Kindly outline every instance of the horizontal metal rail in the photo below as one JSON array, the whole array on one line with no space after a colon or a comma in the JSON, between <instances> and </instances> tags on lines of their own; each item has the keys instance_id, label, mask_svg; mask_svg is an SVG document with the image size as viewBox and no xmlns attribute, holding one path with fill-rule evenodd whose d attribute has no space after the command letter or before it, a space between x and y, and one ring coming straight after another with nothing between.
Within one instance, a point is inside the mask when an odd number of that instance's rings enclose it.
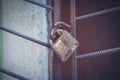
<instances>
[{"instance_id":1,"label":"horizontal metal rail","mask_svg":"<svg viewBox=\"0 0 120 80\"><path fill-rule=\"evenodd\" d=\"M50 6L37 1L31 0L23 0L25 1L39 6L42 7L46 8L50 10L53 10L53 7Z\"/></svg>"},{"instance_id":2,"label":"horizontal metal rail","mask_svg":"<svg viewBox=\"0 0 120 80\"><path fill-rule=\"evenodd\" d=\"M2 30L10 33L18 36L31 41L38 44L45 46L49 48L50 48L50 44L43 42L40 41L31 37L24 35L13 30L11 30L5 27L0 27L0 30Z\"/></svg>"},{"instance_id":3,"label":"horizontal metal rail","mask_svg":"<svg viewBox=\"0 0 120 80\"><path fill-rule=\"evenodd\" d=\"M4 69L0 68L0 73L2 73L10 76L20 80L31 80L29 79L28 79L22 76L9 71Z\"/></svg>"},{"instance_id":4,"label":"horizontal metal rail","mask_svg":"<svg viewBox=\"0 0 120 80\"><path fill-rule=\"evenodd\" d=\"M120 6L117 7L105 10L92 13L85 15L74 18L77 20L80 20L92 17L100 15L107 13L113 12L119 10L120 10Z\"/></svg>"},{"instance_id":5,"label":"horizontal metal rail","mask_svg":"<svg viewBox=\"0 0 120 80\"><path fill-rule=\"evenodd\" d=\"M120 52L120 47L116 47L118 48L115 48L104 50L99 51L85 54L81 55L79 55L78 54L77 59L81 60L79 59L86 59L90 58L104 55L109 54L115 54L116 52Z\"/></svg>"}]
</instances>

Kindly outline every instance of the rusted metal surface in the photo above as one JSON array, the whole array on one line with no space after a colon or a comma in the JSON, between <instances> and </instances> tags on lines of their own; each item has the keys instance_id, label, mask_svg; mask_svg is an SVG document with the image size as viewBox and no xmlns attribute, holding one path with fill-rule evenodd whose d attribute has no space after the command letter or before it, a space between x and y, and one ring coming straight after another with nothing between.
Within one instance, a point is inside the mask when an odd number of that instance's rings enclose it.
<instances>
[{"instance_id":1,"label":"rusted metal surface","mask_svg":"<svg viewBox=\"0 0 120 80\"><path fill-rule=\"evenodd\" d=\"M76 15L75 4L75 0L71 0L70 2L71 10L71 28L72 26L71 30L72 36L76 38L76 20L75 19ZM76 55L76 51L75 51L72 56L72 78L73 80L77 80L77 62Z\"/></svg>"},{"instance_id":2,"label":"rusted metal surface","mask_svg":"<svg viewBox=\"0 0 120 80\"><path fill-rule=\"evenodd\" d=\"M31 0L23 0L25 1L39 6L42 7L46 8L50 10L53 10L53 7L50 6L37 1Z\"/></svg>"}]
</instances>

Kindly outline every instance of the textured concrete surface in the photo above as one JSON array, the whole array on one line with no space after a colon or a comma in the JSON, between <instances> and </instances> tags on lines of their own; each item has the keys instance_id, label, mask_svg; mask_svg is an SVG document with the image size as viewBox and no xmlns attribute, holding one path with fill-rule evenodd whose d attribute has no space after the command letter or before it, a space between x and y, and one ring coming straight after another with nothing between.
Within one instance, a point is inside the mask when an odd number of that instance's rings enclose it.
<instances>
[{"instance_id":1,"label":"textured concrete surface","mask_svg":"<svg viewBox=\"0 0 120 80\"><path fill-rule=\"evenodd\" d=\"M3 60L3 67L8 70L16 73L26 77L32 80L48 80L48 49L45 47L32 42L16 36L5 32L3 34L3 53L4 51ZM48 37L47 28L46 11L44 8L33 5L27 2L25 2L21 0L1 0L3 1L2 5L3 3L3 26L4 26L10 29L14 30L32 37L37 39L41 41L47 42ZM8 76L5 75L3 76L4 80L17 80ZM41 0L45 3L47 1L43 0Z\"/></svg>"}]
</instances>

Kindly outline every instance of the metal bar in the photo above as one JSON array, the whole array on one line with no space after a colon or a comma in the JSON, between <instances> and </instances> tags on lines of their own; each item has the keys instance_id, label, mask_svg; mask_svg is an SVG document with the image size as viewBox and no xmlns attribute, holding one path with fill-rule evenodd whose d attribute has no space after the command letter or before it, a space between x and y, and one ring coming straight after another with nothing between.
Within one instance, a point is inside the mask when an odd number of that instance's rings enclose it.
<instances>
[{"instance_id":1,"label":"metal bar","mask_svg":"<svg viewBox=\"0 0 120 80\"><path fill-rule=\"evenodd\" d=\"M61 21L61 0L54 0L54 23L55 23L59 21Z\"/></svg>"},{"instance_id":2,"label":"metal bar","mask_svg":"<svg viewBox=\"0 0 120 80\"><path fill-rule=\"evenodd\" d=\"M76 17L75 13L76 15L75 4L75 0L70 0L71 12L71 29L72 37L73 35L76 39L76 22L75 17ZM75 51L72 56L72 80L77 80L77 62L76 55L76 51Z\"/></svg>"},{"instance_id":3,"label":"metal bar","mask_svg":"<svg viewBox=\"0 0 120 80\"><path fill-rule=\"evenodd\" d=\"M80 20L92 17L101 15L107 13L113 12L119 10L120 10L120 6L117 7L105 10L92 13L85 15L77 17L76 16L76 20Z\"/></svg>"},{"instance_id":4,"label":"metal bar","mask_svg":"<svg viewBox=\"0 0 120 80\"><path fill-rule=\"evenodd\" d=\"M0 27L1 30L5 31L18 36L31 41L36 43L47 47L50 48L50 44L45 43L40 41L28 36L22 34L15 31L9 29L5 27Z\"/></svg>"},{"instance_id":5,"label":"metal bar","mask_svg":"<svg viewBox=\"0 0 120 80\"><path fill-rule=\"evenodd\" d=\"M4 69L0 68L0 73L3 73L15 78L21 80L31 80L29 79L28 79L22 76L9 71Z\"/></svg>"},{"instance_id":6,"label":"metal bar","mask_svg":"<svg viewBox=\"0 0 120 80\"><path fill-rule=\"evenodd\" d=\"M118 48L115 48L104 50L99 51L85 54L81 55L79 55L78 54L77 59L81 60L79 59L86 59L99 56L110 54L115 54L116 52L120 52L120 47L116 47Z\"/></svg>"},{"instance_id":7,"label":"metal bar","mask_svg":"<svg viewBox=\"0 0 120 80\"><path fill-rule=\"evenodd\" d=\"M55 54L53 56L54 60L53 58L54 62L54 72L53 70L54 74L54 80L62 80L62 75L61 77L62 73L61 71L62 71L61 67L62 69L62 63L60 58ZM61 0L54 0L54 17L53 15L54 19L53 25L54 24L59 21L61 21Z\"/></svg>"},{"instance_id":8,"label":"metal bar","mask_svg":"<svg viewBox=\"0 0 120 80\"><path fill-rule=\"evenodd\" d=\"M48 49L48 69L49 79L47 80L53 80L53 53L51 49L49 47ZM47 18L48 28L47 26L48 34L48 38L50 36L52 25L52 11L47 10L46 16L47 14ZM47 0L47 4L49 5L52 5L52 0ZM48 39L48 43L50 44L50 39Z\"/></svg>"},{"instance_id":9,"label":"metal bar","mask_svg":"<svg viewBox=\"0 0 120 80\"><path fill-rule=\"evenodd\" d=\"M50 10L53 10L53 7L50 6L39 2L38 1L30 0L24 0L24 1L37 5L41 7L46 8Z\"/></svg>"}]
</instances>

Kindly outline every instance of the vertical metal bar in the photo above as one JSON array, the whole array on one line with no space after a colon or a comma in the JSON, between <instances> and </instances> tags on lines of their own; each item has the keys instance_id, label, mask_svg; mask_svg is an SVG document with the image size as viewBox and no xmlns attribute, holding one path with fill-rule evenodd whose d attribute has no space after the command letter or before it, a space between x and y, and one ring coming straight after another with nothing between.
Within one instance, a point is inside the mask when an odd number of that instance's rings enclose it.
<instances>
[{"instance_id":1,"label":"vertical metal bar","mask_svg":"<svg viewBox=\"0 0 120 80\"><path fill-rule=\"evenodd\" d=\"M56 77L53 79L58 80L62 80L61 71L61 61L59 57L55 55L54 56L54 63L55 61L54 66L54 71L55 69L54 73L55 72L54 76L55 75L54 77ZM54 0L54 23L60 21L61 19L61 0Z\"/></svg>"},{"instance_id":2,"label":"vertical metal bar","mask_svg":"<svg viewBox=\"0 0 120 80\"><path fill-rule=\"evenodd\" d=\"M61 0L54 0L54 23L60 21L61 19Z\"/></svg>"},{"instance_id":3,"label":"vertical metal bar","mask_svg":"<svg viewBox=\"0 0 120 80\"><path fill-rule=\"evenodd\" d=\"M76 19L75 21L76 15L75 4L75 0L71 0L70 2L71 10L71 23L72 31L71 29L72 37L73 35L76 39ZM77 80L77 62L76 55L76 51L75 51L72 56L72 78L73 80Z\"/></svg>"},{"instance_id":4,"label":"vertical metal bar","mask_svg":"<svg viewBox=\"0 0 120 80\"><path fill-rule=\"evenodd\" d=\"M53 80L53 53L51 49L49 47L48 50L48 54L49 52L48 57L48 69L49 67L48 71L49 75L49 80ZM47 11L47 15L46 13L47 17L48 29L47 28L48 32L48 36L49 38L52 26L52 11L51 11L47 9L46 8ZM52 5L52 0L47 0L47 3L48 5ZM50 44L50 40L48 38L48 44Z\"/></svg>"}]
</instances>

